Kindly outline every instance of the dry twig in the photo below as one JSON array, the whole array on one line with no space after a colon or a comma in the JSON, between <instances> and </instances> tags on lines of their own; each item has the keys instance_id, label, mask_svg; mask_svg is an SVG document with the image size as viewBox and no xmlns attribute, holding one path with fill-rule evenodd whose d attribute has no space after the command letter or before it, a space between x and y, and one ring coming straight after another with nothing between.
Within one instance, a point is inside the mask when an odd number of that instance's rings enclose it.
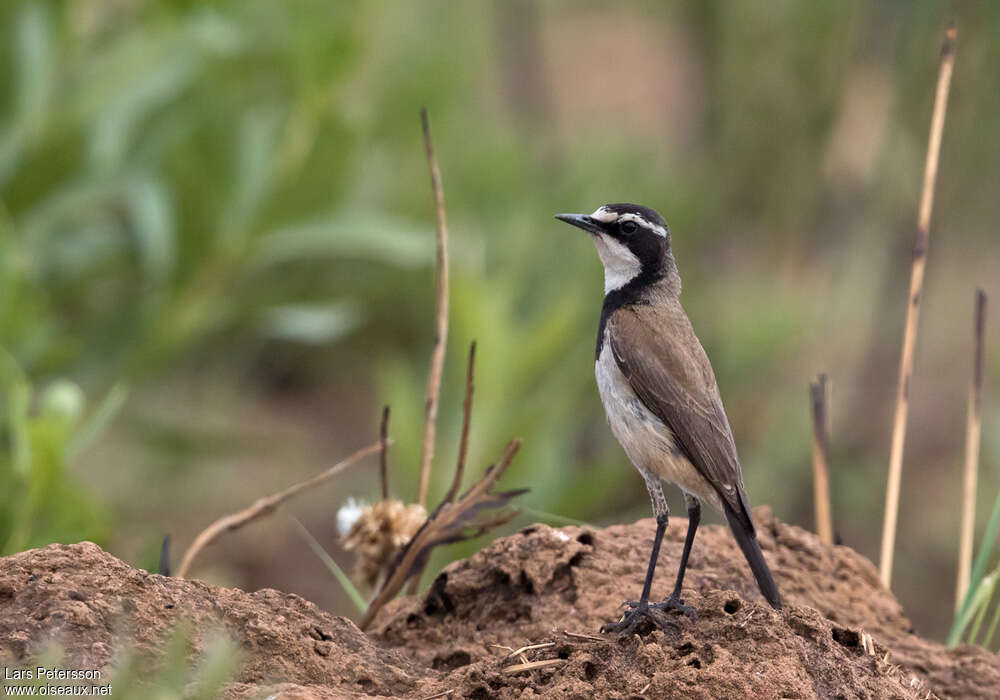
<instances>
[{"instance_id":1,"label":"dry twig","mask_svg":"<svg viewBox=\"0 0 1000 700\"><path fill-rule=\"evenodd\" d=\"M829 545L833 545L833 533L829 473L829 453L828 406L829 386L826 374L820 374L816 382L810 384L813 427L813 463L814 485L814 507L817 533L822 541Z\"/></svg>"},{"instance_id":2,"label":"dry twig","mask_svg":"<svg viewBox=\"0 0 1000 700\"><path fill-rule=\"evenodd\" d=\"M444 499L445 502L453 502L460 488L464 473L468 447L468 442L474 386L474 375L476 344L474 340L470 346L467 369L465 400L463 404L463 418L456 470L451 486Z\"/></svg>"},{"instance_id":3,"label":"dry twig","mask_svg":"<svg viewBox=\"0 0 1000 700\"><path fill-rule=\"evenodd\" d=\"M960 609L968 591L972 561L977 483L977 479L982 421L982 401L984 377L984 360L986 296L982 289L976 291L974 319L974 334L973 367L969 385L964 468L962 517L956 592L956 611Z\"/></svg>"},{"instance_id":4,"label":"dry twig","mask_svg":"<svg viewBox=\"0 0 1000 700\"><path fill-rule=\"evenodd\" d=\"M382 492L382 500L385 501L389 499L387 456L389 440L388 435L388 429L390 414L390 405L384 405L380 429L380 477Z\"/></svg>"},{"instance_id":5,"label":"dry twig","mask_svg":"<svg viewBox=\"0 0 1000 700\"><path fill-rule=\"evenodd\" d=\"M507 469L520 446L520 440L513 440L508 444L500 461L488 467L482 478L471 487L453 503L442 501L420 529L400 553L385 582L358 624L363 631L370 625L376 613L399 592L408 580L422 570L432 549L438 545L456 542L478 536L508 522L518 514L518 510L506 510L492 517L476 519L482 510L502 508L514 497L527 491L523 489L494 493L491 489Z\"/></svg>"},{"instance_id":6,"label":"dry twig","mask_svg":"<svg viewBox=\"0 0 1000 700\"><path fill-rule=\"evenodd\" d=\"M200 533L186 551L176 575L181 578L185 577L195 556L205 547L225 532L235 530L254 520L261 518L273 512L283 503L303 491L323 483L344 469L365 457L382 449L382 441L359 450L345 459L321 473L269 496L259 499L245 509L219 518Z\"/></svg>"},{"instance_id":7,"label":"dry twig","mask_svg":"<svg viewBox=\"0 0 1000 700\"><path fill-rule=\"evenodd\" d=\"M426 506L431 466L434 457L436 423L448 329L449 288L448 235L443 191L439 166L432 146L427 111L425 107L421 111L421 118L432 191L436 213L436 259L437 283L435 337L427 383L425 406L425 428L421 464L418 503Z\"/></svg>"},{"instance_id":8,"label":"dry twig","mask_svg":"<svg viewBox=\"0 0 1000 700\"><path fill-rule=\"evenodd\" d=\"M957 31L952 24L948 29L942 47L940 67L926 157L923 185L918 218L916 241L914 246L908 302L901 358L890 456L880 563L880 577L886 588L890 588L899 502L902 466L917 327L929 239L929 229L941 142L954 63Z\"/></svg>"},{"instance_id":9,"label":"dry twig","mask_svg":"<svg viewBox=\"0 0 1000 700\"><path fill-rule=\"evenodd\" d=\"M158 574L165 576L170 576L170 554L171 534L164 535L161 545L160 560L159 559Z\"/></svg>"}]
</instances>

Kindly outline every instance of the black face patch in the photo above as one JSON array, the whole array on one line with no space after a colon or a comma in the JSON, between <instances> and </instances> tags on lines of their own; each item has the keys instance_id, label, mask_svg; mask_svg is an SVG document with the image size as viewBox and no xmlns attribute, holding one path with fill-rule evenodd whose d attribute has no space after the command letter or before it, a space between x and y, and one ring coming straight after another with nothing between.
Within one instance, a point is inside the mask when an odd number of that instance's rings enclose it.
<instances>
[{"instance_id":1,"label":"black face patch","mask_svg":"<svg viewBox=\"0 0 1000 700\"><path fill-rule=\"evenodd\" d=\"M666 256L670 248L669 228L664 220L657 212L644 206L631 204L610 204L601 208L619 215L632 214L646 222L667 231L666 237L632 218L605 223L598 222L603 232L628 247L640 262L642 270L641 276L644 283L654 282L662 276Z\"/></svg>"},{"instance_id":2,"label":"black face patch","mask_svg":"<svg viewBox=\"0 0 1000 700\"><path fill-rule=\"evenodd\" d=\"M613 204L602 207L619 215L632 213L650 224L661 227L667 231L667 236L663 236L638 222L631 220L599 223L603 232L626 246L640 260L641 272L625 285L606 294L599 324L595 357L599 358L602 347L607 319L615 310L631 304L643 303L643 293L647 288L663 279L670 272L668 268L674 264L670 250L669 228L664 220L657 212L644 206L631 204ZM636 223L635 228L622 225L626 223Z\"/></svg>"}]
</instances>

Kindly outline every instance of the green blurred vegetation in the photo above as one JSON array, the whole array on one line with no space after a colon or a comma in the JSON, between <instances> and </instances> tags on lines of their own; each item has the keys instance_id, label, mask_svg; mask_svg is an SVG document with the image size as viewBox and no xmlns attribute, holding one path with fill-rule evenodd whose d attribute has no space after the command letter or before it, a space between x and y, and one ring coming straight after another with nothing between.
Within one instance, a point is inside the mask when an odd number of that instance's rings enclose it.
<instances>
[{"instance_id":1,"label":"green blurred vegetation","mask_svg":"<svg viewBox=\"0 0 1000 700\"><path fill-rule=\"evenodd\" d=\"M163 641L163 646L155 652L129 647L116 649L114 661L106 668L101 670L102 676L95 684L101 686L110 685L113 697L125 700L212 700L219 697L223 687L235 677L241 665L241 649L223 630L210 630L202 633L205 640L200 654L193 654L195 631L188 625L181 623ZM44 646L33 661L36 666L52 669L77 668L74 660L65 658L65 650L55 641ZM34 693L43 694L53 683L43 678L36 678L29 682L11 683L7 681L0 682L0 687L34 687ZM75 682L64 685L82 686L86 683Z\"/></svg>"},{"instance_id":2,"label":"green blurred vegetation","mask_svg":"<svg viewBox=\"0 0 1000 700\"><path fill-rule=\"evenodd\" d=\"M597 522L648 515L645 491L607 429L592 378L593 342L601 296L600 266L589 243L551 220L556 211L588 211L613 200L655 206L669 219L685 287L684 303L714 364L741 451L751 502L771 504L783 520L811 526L807 383L820 370L833 377L833 517L844 543L876 556L909 256L944 10L938 2L732 3L421 2L70 0L0 4L0 343L4 359L2 523L7 544L95 538L126 558L150 563L165 530L181 545L211 520L324 465L375 437L379 406L393 405L392 487L397 496L414 498L433 313L433 220L417 112L426 104L443 173L453 252L451 329L432 495L446 489L457 446L466 347L477 338L479 351L470 469L487 465L512 435L525 440L505 483L533 489L523 500L532 508ZM944 635L952 597L972 289L978 283L1000 300L996 271L1000 131L988 116L1000 112L1000 4L955 4L960 36L955 83L945 136L907 446L896 590L921 630ZM290 589L349 612L349 601L324 596L308 579L326 576L292 530L271 530L213 548L215 581ZM68 450L83 412L53 414L47 395L70 387L102 407L132 387L124 412L87 450ZM347 495L376 495L373 474L359 470L301 507L303 520L324 544L333 539L333 511ZM981 510L997 491L1000 414L992 400L985 409ZM1000 374L999 343L988 343L988 379ZM31 472L20 451L32 444Z\"/></svg>"},{"instance_id":3,"label":"green blurred vegetation","mask_svg":"<svg viewBox=\"0 0 1000 700\"><path fill-rule=\"evenodd\" d=\"M994 552L997 536L1000 532L1000 494L995 501L972 568L968 590L962 603L956 612L947 640L949 646L953 647L959 643L980 644L989 649L994 649L993 641L1000 619L1000 562L988 573L985 568L995 559ZM982 626L992 606L992 611L987 626Z\"/></svg>"}]
</instances>

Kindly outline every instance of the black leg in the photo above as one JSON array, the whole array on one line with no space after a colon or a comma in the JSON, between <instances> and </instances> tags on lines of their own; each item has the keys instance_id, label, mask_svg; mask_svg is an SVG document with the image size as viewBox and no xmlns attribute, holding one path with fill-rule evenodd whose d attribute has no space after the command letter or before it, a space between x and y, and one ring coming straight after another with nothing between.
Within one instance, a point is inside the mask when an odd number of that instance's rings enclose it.
<instances>
[{"instance_id":1,"label":"black leg","mask_svg":"<svg viewBox=\"0 0 1000 700\"><path fill-rule=\"evenodd\" d=\"M657 517L657 527L643 588L639 603L639 608L646 608L648 603L653 578L663 537L668 523L668 514L664 513Z\"/></svg>"},{"instance_id":2,"label":"black leg","mask_svg":"<svg viewBox=\"0 0 1000 700\"><path fill-rule=\"evenodd\" d=\"M656 627L666 629L672 624L662 611L673 609L693 616L693 610L683 605L673 596L665 602L649 605L649 597L662 541L668 524L668 509L659 481L654 477L644 475L656 518L657 526L652 549L641 596L639 601L627 601L622 605L627 608L625 613L617 622L604 624L601 628L601 632L616 632L624 636L640 629L640 623L646 621ZM687 559L687 555L693 535L693 529L688 532L688 539L682 564L682 572ZM689 502L688 507L690 512L691 506Z\"/></svg>"},{"instance_id":3,"label":"black leg","mask_svg":"<svg viewBox=\"0 0 1000 700\"><path fill-rule=\"evenodd\" d=\"M665 622L657 612L648 603L652 582L662 541L668 522L668 512L661 512L656 516L657 526L652 549L641 596L638 602L629 600L622 605L628 609L618 622L604 624L601 628L601 632L616 632L622 635L626 635L636 630L642 620L648 619L656 626L665 627Z\"/></svg>"},{"instance_id":4,"label":"black leg","mask_svg":"<svg viewBox=\"0 0 1000 700\"><path fill-rule=\"evenodd\" d=\"M689 557L696 531L700 523L701 505L699 500L685 494L685 499L689 523L678 571L674 589L671 597L679 601Z\"/></svg>"}]
</instances>

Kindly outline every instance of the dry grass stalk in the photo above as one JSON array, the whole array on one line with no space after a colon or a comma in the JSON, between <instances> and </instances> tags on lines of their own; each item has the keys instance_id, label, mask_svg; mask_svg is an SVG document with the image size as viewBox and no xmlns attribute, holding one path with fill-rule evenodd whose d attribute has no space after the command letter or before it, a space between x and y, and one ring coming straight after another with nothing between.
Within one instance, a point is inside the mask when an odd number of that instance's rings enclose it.
<instances>
[{"instance_id":1,"label":"dry grass stalk","mask_svg":"<svg viewBox=\"0 0 1000 700\"><path fill-rule=\"evenodd\" d=\"M386 405L383 409L380 430L380 477L382 492L382 500L385 501L389 499L388 474L387 459L389 438L388 437L388 427L390 415L390 406Z\"/></svg>"},{"instance_id":2,"label":"dry grass stalk","mask_svg":"<svg viewBox=\"0 0 1000 700\"><path fill-rule=\"evenodd\" d=\"M443 191L439 166L432 146L427 111L425 107L421 112L422 128L436 214L436 259L437 283L435 337L427 383L425 403L425 429L421 461L418 503L426 506L431 466L434 457L436 424L448 329L449 289L448 235Z\"/></svg>"},{"instance_id":3,"label":"dry grass stalk","mask_svg":"<svg viewBox=\"0 0 1000 700\"><path fill-rule=\"evenodd\" d=\"M606 642L608 639L589 635L570 632L566 630L562 630L562 634L568 637L575 639L596 642Z\"/></svg>"},{"instance_id":4,"label":"dry grass stalk","mask_svg":"<svg viewBox=\"0 0 1000 700\"><path fill-rule=\"evenodd\" d=\"M170 576L170 556L171 534L164 535L161 545L160 560L159 559L158 574L165 576Z\"/></svg>"},{"instance_id":5,"label":"dry grass stalk","mask_svg":"<svg viewBox=\"0 0 1000 700\"><path fill-rule=\"evenodd\" d=\"M833 545L833 532L829 474L829 448L828 409L829 383L825 374L820 374L816 382L810 384L813 427L813 463L814 485L814 507L817 533L822 541L829 545Z\"/></svg>"},{"instance_id":6,"label":"dry grass stalk","mask_svg":"<svg viewBox=\"0 0 1000 700\"><path fill-rule=\"evenodd\" d=\"M522 658L525 652L537 650L545 648L550 648L556 644L553 642L544 642L546 643L541 643L523 646L519 649L513 650L505 657L505 660L513 658L517 656Z\"/></svg>"},{"instance_id":7,"label":"dry grass stalk","mask_svg":"<svg viewBox=\"0 0 1000 700\"><path fill-rule=\"evenodd\" d=\"M955 56L956 28L952 25L948 28L942 47L940 67L926 157L924 178L918 217L916 241L914 246L909 293L901 358L890 456L880 563L880 577L886 588L890 588L899 502L902 466L917 327L929 239L929 230L940 149Z\"/></svg>"},{"instance_id":8,"label":"dry grass stalk","mask_svg":"<svg viewBox=\"0 0 1000 700\"><path fill-rule=\"evenodd\" d=\"M452 503L460 488L464 475L465 466L467 458L468 440L471 418L471 414L474 389L474 377L476 344L474 340L470 346L467 370L465 399L463 405L463 420L455 474L451 485L442 502ZM407 594L412 595L416 592L422 571L422 567L413 575L407 588Z\"/></svg>"},{"instance_id":9,"label":"dry grass stalk","mask_svg":"<svg viewBox=\"0 0 1000 700\"><path fill-rule=\"evenodd\" d=\"M442 501L409 543L403 549L382 586L359 623L359 627L364 630L368 628L378 611L397 594L411 577L419 574L426 562L431 550L438 545L456 542L478 536L508 522L518 514L518 510L506 510L492 517L476 519L482 510L502 508L514 497L526 491L522 490L493 493L492 488L509 466L520 446L520 441L514 440L508 444L500 461L488 467L481 479L471 487L453 503Z\"/></svg>"},{"instance_id":10,"label":"dry grass stalk","mask_svg":"<svg viewBox=\"0 0 1000 700\"><path fill-rule=\"evenodd\" d=\"M510 675L534 670L542 668L565 664L566 660L557 658L545 660L522 663L509 666L503 669L503 673Z\"/></svg>"},{"instance_id":11,"label":"dry grass stalk","mask_svg":"<svg viewBox=\"0 0 1000 700\"><path fill-rule=\"evenodd\" d=\"M966 431L962 518L959 548L959 557L956 592L956 611L960 608L968 590L972 563L978 464L979 458L982 421L982 403L983 399L986 296L982 290L977 290L975 300L973 366L969 387Z\"/></svg>"},{"instance_id":12,"label":"dry grass stalk","mask_svg":"<svg viewBox=\"0 0 1000 700\"><path fill-rule=\"evenodd\" d=\"M185 577L196 555L204 548L226 532L235 530L249 523L272 513L283 503L302 492L319 485L365 457L382 449L382 441L361 449L323 472L269 496L259 499L246 509L221 517L206 528L197 536L186 552L178 569L176 576L181 578Z\"/></svg>"},{"instance_id":13,"label":"dry grass stalk","mask_svg":"<svg viewBox=\"0 0 1000 700\"><path fill-rule=\"evenodd\" d=\"M452 695L455 692L454 689L449 689L423 698L420 700L434 700Z\"/></svg>"},{"instance_id":14,"label":"dry grass stalk","mask_svg":"<svg viewBox=\"0 0 1000 700\"><path fill-rule=\"evenodd\" d=\"M468 443L474 387L474 375L476 344L474 340L470 346L467 369L465 396L463 406L463 420L456 469L453 481L444 499L445 502L453 502L463 480L468 448Z\"/></svg>"}]
</instances>

